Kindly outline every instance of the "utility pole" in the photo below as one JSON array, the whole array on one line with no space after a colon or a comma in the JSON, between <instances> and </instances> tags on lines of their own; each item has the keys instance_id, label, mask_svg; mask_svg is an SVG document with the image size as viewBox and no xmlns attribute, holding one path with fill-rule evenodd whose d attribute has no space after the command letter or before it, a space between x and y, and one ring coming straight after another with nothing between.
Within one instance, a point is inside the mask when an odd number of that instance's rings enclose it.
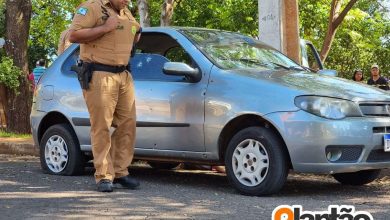
<instances>
[{"instance_id":1,"label":"utility pole","mask_svg":"<svg viewBox=\"0 0 390 220\"><path fill-rule=\"evenodd\" d=\"M299 42L299 38L298 5L298 0L258 0L259 14L259 39L285 54L290 58L294 60L299 63L300 59L299 51L300 49Z\"/></svg>"}]
</instances>

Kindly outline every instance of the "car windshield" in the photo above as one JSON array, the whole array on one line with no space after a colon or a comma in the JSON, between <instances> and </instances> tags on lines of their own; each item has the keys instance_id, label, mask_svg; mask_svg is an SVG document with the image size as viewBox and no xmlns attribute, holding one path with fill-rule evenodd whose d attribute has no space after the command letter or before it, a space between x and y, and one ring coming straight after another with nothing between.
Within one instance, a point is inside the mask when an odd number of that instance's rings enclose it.
<instances>
[{"instance_id":1,"label":"car windshield","mask_svg":"<svg viewBox=\"0 0 390 220\"><path fill-rule=\"evenodd\" d=\"M193 41L200 50L216 65L223 69L234 69L251 68L265 70L270 70L283 68L284 69L293 69L304 70L299 65L276 50L269 47L254 39L237 33L214 30L197 30L185 29L180 31L186 35L189 39Z\"/></svg>"}]
</instances>

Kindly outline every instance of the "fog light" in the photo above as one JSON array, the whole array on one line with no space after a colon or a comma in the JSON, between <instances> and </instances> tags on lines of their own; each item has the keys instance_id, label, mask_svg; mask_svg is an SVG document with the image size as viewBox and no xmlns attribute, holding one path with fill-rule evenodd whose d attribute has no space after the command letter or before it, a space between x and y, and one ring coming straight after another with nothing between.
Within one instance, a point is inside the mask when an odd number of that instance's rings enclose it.
<instances>
[{"instance_id":1,"label":"fog light","mask_svg":"<svg viewBox=\"0 0 390 220\"><path fill-rule=\"evenodd\" d=\"M335 162L340 159L342 155L342 151L339 149L328 149L328 151L326 155L326 156L328 160L328 161L333 162Z\"/></svg>"},{"instance_id":2,"label":"fog light","mask_svg":"<svg viewBox=\"0 0 390 220\"><path fill-rule=\"evenodd\" d=\"M328 161L332 163L356 163L359 159L362 153L362 151L364 147L364 145L327 145L325 151L325 155Z\"/></svg>"}]
</instances>

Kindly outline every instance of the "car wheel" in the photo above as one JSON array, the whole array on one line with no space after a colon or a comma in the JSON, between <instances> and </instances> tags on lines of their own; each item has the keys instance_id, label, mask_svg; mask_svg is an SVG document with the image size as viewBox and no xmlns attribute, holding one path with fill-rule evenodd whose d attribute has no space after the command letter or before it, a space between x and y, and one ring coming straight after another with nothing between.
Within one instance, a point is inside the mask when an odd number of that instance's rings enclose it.
<instances>
[{"instance_id":1,"label":"car wheel","mask_svg":"<svg viewBox=\"0 0 390 220\"><path fill-rule=\"evenodd\" d=\"M173 163L165 162L156 162L148 161L149 166L150 166L155 169L159 169L170 170L175 168L181 164L179 163L171 162Z\"/></svg>"},{"instance_id":2,"label":"car wheel","mask_svg":"<svg viewBox=\"0 0 390 220\"><path fill-rule=\"evenodd\" d=\"M75 134L69 125L65 124L56 124L58 125L51 126L44 134L42 139L40 143L40 156L41 166L44 172L51 174L58 175L74 175L81 174L84 169L83 155L79 147L78 141Z\"/></svg>"},{"instance_id":3,"label":"car wheel","mask_svg":"<svg viewBox=\"0 0 390 220\"><path fill-rule=\"evenodd\" d=\"M231 184L241 193L245 195L251 195L258 196L276 193L281 189L285 182L288 174L288 161L284 145L278 136L276 136L272 130L262 127L250 127L242 130L235 134L229 143L225 156L225 163L227 176Z\"/></svg>"},{"instance_id":4,"label":"car wheel","mask_svg":"<svg viewBox=\"0 0 390 220\"><path fill-rule=\"evenodd\" d=\"M356 172L350 173L343 173L333 174L334 179L335 179L342 184L347 185L362 185L367 184L373 181L379 177L381 171L380 169L377 169L373 170L364 170Z\"/></svg>"}]
</instances>

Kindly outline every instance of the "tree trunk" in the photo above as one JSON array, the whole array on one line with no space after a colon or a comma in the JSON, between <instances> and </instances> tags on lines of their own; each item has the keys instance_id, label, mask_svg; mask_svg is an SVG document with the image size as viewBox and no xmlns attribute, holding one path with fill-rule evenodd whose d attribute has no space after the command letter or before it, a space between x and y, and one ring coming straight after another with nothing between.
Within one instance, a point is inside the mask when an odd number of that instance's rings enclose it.
<instances>
[{"instance_id":1,"label":"tree trunk","mask_svg":"<svg viewBox=\"0 0 390 220\"><path fill-rule=\"evenodd\" d=\"M357 1L358 0L350 0L346 6L340 14L340 12L341 6L343 2L343 0L332 0L330 13L327 32L324 41L320 54L320 59L321 57L322 62L325 62L336 34L337 29L342 22L345 17L350 10Z\"/></svg>"},{"instance_id":2,"label":"tree trunk","mask_svg":"<svg viewBox=\"0 0 390 220\"><path fill-rule=\"evenodd\" d=\"M17 90L18 94L13 89L5 88L6 92L7 106L5 110L7 123L7 130L11 132L20 133L30 133L31 129L30 128L29 118L31 110L31 99L32 95L30 91L28 80L28 72L27 45L32 7L30 0L6 0L6 42L5 46L6 54L13 59L14 65L22 69L23 73L19 78L20 85Z\"/></svg>"},{"instance_id":3,"label":"tree trunk","mask_svg":"<svg viewBox=\"0 0 390 220\"><path fill-rule=\"evenodd\" d=\"M0 84L0 100L1 104L0 117L0 127L2 128L6 127L7 122L6 119L6 109L8 109L8 107L7 92L6 88L4 84Z\"/></svg>"},{"instance_id":4,"label":"tree trunk","mask_svg":"<svg viewBox=\"0 0 390 220\"><path fill-rule=\"evenodd\" d=\"M141 27L150 27L150 18L149 9L149 5L147 0L137 0L137 5L140 18L140 23Z\"/></svg>"},{"instance_id":5,"label":"tree trunk","mask_svg":"<svg viewBox=\"0 0 390 220\"><path fill-rule=\"evenodd\" d=\"M291 59L299 63L301 62L299 53L300 49L299 36L299 19L298 0L283 0L284 8L282 11L283 17L283 23L282 27L283 31L283 52Z\"/></svg>"},{"instance_id":6,"label":"tree trunk","mask_svg":"<svg viewBox=\"0 0 390 220\"><path fill-rule=\"evenodd\" d=\"M173 13L174 5L174 0L164 0L164 2L162 6L161 16L160 21L160 25L163 26L168 26L170 25Z\"/></svg>"}]
</instances>

